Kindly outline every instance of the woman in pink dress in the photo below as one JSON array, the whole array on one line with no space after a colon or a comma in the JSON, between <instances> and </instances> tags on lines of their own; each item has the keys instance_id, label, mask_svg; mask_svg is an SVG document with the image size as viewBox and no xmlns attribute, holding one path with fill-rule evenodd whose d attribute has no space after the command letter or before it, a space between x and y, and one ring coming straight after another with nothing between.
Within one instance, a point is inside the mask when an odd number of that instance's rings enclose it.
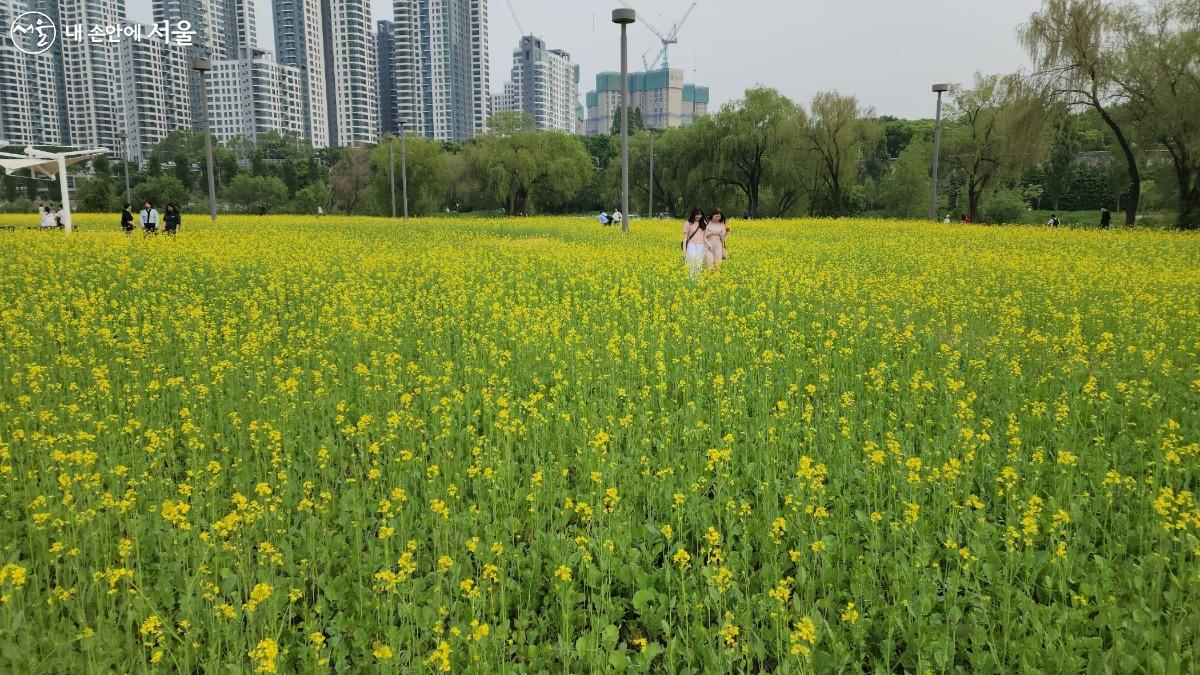
<instances>
[{"instance_id":1,"label":"woman in pink dress","mask_svg":"<svg viewBox=\"0 0 1200 675\"><path fill-rule=\"evenodd\" d=\"M708 226L705 231L706 249L705 260L709 267L717 268L728 255L726 247L726 241L729 229L725 221L724 214L720 208L716 208L710 215Z\"/></svg>"}]
</instances>

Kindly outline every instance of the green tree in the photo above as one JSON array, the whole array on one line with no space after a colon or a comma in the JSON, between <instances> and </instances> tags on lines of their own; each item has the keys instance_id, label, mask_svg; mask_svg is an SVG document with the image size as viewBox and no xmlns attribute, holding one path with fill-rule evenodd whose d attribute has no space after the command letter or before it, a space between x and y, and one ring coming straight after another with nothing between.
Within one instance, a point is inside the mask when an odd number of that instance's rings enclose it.
<instances>
[{"instance_id":1,"label":"green tree","mask_svg":"<svg viewBox=\"0 0 1200 675\"><path fill-rule=\"evenodd\" d=\"M747 90L743 99L725 105L713 116L700 119L691 129L693 139L698 147L708 149L702 162L707 179L718 185L727 186L736 190L744 196L748 213L752 217L760 215L760 203L773 153L781 151L780 131L785 121L792 119L799 113L796 105L773 89L757 88Z\"/></svg>"},{"instance_id":2,"label":"green tree","mask_svg":"<svg viewBox=\"0 0 1200 675\"><path fill-rule=\"evenodd\" d=\"M982 195L1005 178L1018 175L1026 168L1039 162L1045 154L1049 112L1040 93L1018 76L977 75L973 89L953 88L948 118L950 125L944 136L943 161L962 175L968 213L973 221L978 218Z\"/></svg>"},{"instance_id":3,"label":"green tree","mask_svg":"<svg viewBox=\"0 0 1200 675\"><path fill-rule=\"evenodd\" d=\"M487 134L466 145L464 151L467 169L485 194L497 204L503 205L509 215L522 214L537 208L549 212L570 201L588 184L593 170L593 163L579 140L573 136L556 132L536 132L524 131L506 137L495 134Z\"/></svg>"},{"instance_id":4,"label":"green tree","mask_svg":"<svg viewBox=\"0 0 1200 675\"><path fill-rule=\"evenodd\" d=\"M932 155L931 145L922 138L917 137L909 142L896 161L881 181L879 198L881 207L888 216L902 218L919 218L928 217L929 197L931 191L930 174Z\"/></svg>"},{"instance_id":5,"label":"green tree","mask_svg":"<svg viewBox=\"0 0 1200 675\"><path fill-rule=\"evenodd\" d=\"M1074 176L1078 146L1074 138L1074 126L1072 117L1067 115L1062 118L1057 126L1053 144L1047 161L1043 166L1043 185L1045 194L1049 197L1055 210L1059 210L1061 197L1068 191Z\"/></svg>"},{"instance_id":6,"label":"green tree","mask_svg":"<svg viewBox=\"0 0 1200 675\"><path fill-rule=\"evenodd\" d=\"M297 191L293 198L292 211L296 213L309 214L316 213L318 206L323 210L328 210L330 206L331 192L327 184L322 181L312 183Z\"/></svg>"},{"instance_id":7,"label":"green tree","mask_svg":"<svg viewBox=\"0 0 1200 675\"><path fill-rule=\"evenodd\" d=\"M1175 174L1178 202L1177 228L1191 230L1200 228L1200 117L1197 113L1200 109L1200 0L1157 0L1148 8L1128 7L1126 17L1128 38L1124 46L1119 86L1137 123L1139 133L1166 148Z\"/></svg>"},{"instance_id":8,"label":"green tree","mask_svg":"<svg viewBox=\"0 0 1200 675\"><path fill-rule=\"evenodd\" d=\"M1126 205L1126 225L1133 225L1138 211L1141 181L1133 143L1122 119L1119 107L1121 96L1117 82L1119 65L1118 46L1123 37L1121 12L1104 0L1044 0L1042 10L1031 15L1029 21L1019 29L1020 38L1037 67L1050 83L1050 93L1074 107L1085 106L1095 110L1113 134L1124 156L1129 180L1129 189Z\"/></svg>"},{"instance_id":9,"label":"green tree","mask_svg":"<svg viewBox=\"0 0 1200 675\"><path fill-rule=\"evenodd\" d=\"M272 211L278 210L280 206L287 203L288 197L287 186L281 179L275 176L252 176L244 173L235 176L222 193L223 198L246 212Z\"/></svg>"},{"instance_id":10,"label":"green tree","mask_svg":"<svg viewBox=\"0 0 1200 675\"><path fill-rule=\"evenodd\" d=\"M136 206L149 201L161 210L162 206L168 203L174 203L182 209L189 203L189 191L176 176L169 174L163 174L148 179L138 184L133 191L136 200Z\"/></svg>"},{"instance_id":11,"label":"green tree","mask_svg":"<svg viewBox=\"0 0 1200 675\"><path fill-rule=\"evenodd\" d=\"M846 212L848 190L855 182L860 161L866 149L872 146L878 137L879 129L872 113L861 109L856 98L852 96L843 96L835 92L821 92L814 97L808 122L804 127L804 133L810 147L817 157L818 173L830 199L834 215L842 217Z\"/></svg>"},{"instance_id":12,"label":"green tree","mask_svg":"<svg viewBox=\"0 0 1200 675\"><path fill-rule=\"evenodd\" d=\"M106 173L97 172L92 176L79 184L76 188L74 198L80 209L84 211L97 212L105 212L113 209L117 198L112 183L111 177Z\"/></svg>"},{"instance_id":13,"label":"green tree","mask_svg":"<svg viewBox=\"0 0 1200 675\"><path fill-rule=\"evenodd\" d=\"M510 137L522 132L528 132L537 130L533 115L523 111L504 111L491 116L488 120L488 127L489 133L503 137Z\"/></svg>"},{"instance_id":14,"label":"green tree","mask_svg":"<svg viewBox=\"0 0 1200 675\"><path fill-rule=\"evenodd\" d=\"M629 108L628 125L628 133L632 136L645 130L646 128L640 107ZM621 112L622 108L619 105L615 107L613 115L613 122L610 134L617 137L619 143L621 131Z\"/></svg>"},{"instance_id":15,"label":"green tree","mask_svg":"<svg viewBox=\"0 0 1200 675\"><path fill-rule=\"evenodd\" d=\"M408 181L409 215L423 215L437 212L444 203L451 178L450 168L440 142L409 132L405 139L406 160ZM374 169L369 189L375 212L391 214L391 183L388 167L388 148L391 147L392 172L395 182L396 214L402 214L402 172L400 139L390 137L372 151L371 158Z\"/></svg>"},{"instance_id":16,"label":"green tree","mask_svg":"<svg viewBox=\"0 0 1200 675\"><path fill-rule=\"evenodd\" d=\"M367 186L371 180L371 162L366 150L359 147L345 149L342 156L330 170L330 178L333 201L343 207L347 215L352 214L359 203Z\"/></svg>"}]
</instances>

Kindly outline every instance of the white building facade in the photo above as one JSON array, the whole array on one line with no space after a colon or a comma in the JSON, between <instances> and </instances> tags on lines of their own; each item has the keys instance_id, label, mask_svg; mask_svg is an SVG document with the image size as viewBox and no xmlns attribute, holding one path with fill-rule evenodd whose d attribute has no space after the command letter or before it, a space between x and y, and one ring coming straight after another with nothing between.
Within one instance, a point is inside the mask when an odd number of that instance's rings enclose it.
<instances>
[{"instance_id":1,"label":"white building facade","mask_svg":"<svg viewBox=\"0 0 1200 675\"><path fill-rule=\"evenodd\" d=\"M547 49L543 40L534 36L524 36L514 53L510 81L505 83L503 92L497 98L494 112L521 111L531 114L538 129L559 131L573 134L577 132L576 126L579 101L579 68L565 51Z\"/></svg>"},{"instance_id":2,"label":"white building facade","mask_svg":"<svg viewBox=\"0 0 1200 675\"><path fill-rule=\"evenodd\" d=\"M325 27L326 45L326 59L328 114L331 123L329 135L331 146L359 146L377 142L379 134L379 89L376 80L378 70L377 53L370 0L324 0L327 23Z\"/></svg>"},{"instance_id":3,"label":"white building facade","mask_svg":"<svg viewBox=\"0 0 1200 675\"><path fill-rule=\"evenodd\" d=\"M251 50L248 58L226 60L214 62L209 84L210 120L213 135L223 143L239 136L255 141L260 134L272 131L279 133L303 135L304 125L302 106L297 105L302 93L301 77L298 69L277 63L267 51Z\"/></svg>"},{"instance_id":4,"label":"white building facade","mask_svg":"<svg viewBox=\"0 0 1200 675\"><path fill-rule=\"evenodd\" d=\"M406 129L439 140L463 141L486 131L490 110L490 74L486 0L394 0L395 70L393 85L396 117L404 120Z\"/></svg>"},{"instance_id":5,"label":"white building facade","mask_svg":"<svg viewBox=\"0 0 1200 675\"><path fill-rule=\"evenodd\" d=\"M113 147L122 158L128 153L129 160L140 163L146 160L153 148L174 130L192 129L192 109L189 86L191 53L189 49L160 39L143 37L139 40L122 40L119 45L121 72L121 103L118 111L123 132L127 134L126 145ZM149 35L150 26L141 26L141 35Z\"/></svg>"}]
</instances>

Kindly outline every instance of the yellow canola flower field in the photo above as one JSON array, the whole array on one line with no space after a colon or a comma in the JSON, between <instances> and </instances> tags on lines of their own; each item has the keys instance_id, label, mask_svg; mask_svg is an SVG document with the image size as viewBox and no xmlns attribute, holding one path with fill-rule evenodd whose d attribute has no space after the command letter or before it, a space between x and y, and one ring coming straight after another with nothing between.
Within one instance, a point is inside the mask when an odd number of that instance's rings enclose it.
<instances>
[{"instance_id":1,"label":"yellow canola flower field","mask_svg":"<svg viewBox=\"0 0 1200 675\"><path fill-rule=\"evenodd\" d=\"M1200 660L1200 237L1162 232L1100 232L874 221L733 222L726 265L691 281L680 259L678 222L634 222L631 235L574 218L396 220L332 217L188 217L178 238L121 235L114 216L79 216L76 234L28 232L14 215L1 217L0 285L0 672L1189 672Z\"/></svg>"}]
</instances>

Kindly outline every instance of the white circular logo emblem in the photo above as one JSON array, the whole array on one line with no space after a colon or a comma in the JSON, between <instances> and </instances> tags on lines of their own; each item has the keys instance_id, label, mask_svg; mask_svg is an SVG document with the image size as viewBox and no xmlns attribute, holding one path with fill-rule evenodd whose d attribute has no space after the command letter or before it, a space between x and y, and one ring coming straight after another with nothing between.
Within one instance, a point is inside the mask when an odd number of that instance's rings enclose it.
<instances>
[{"instance_id":1,"label":"white circular logo emblem","mask_svg":"<svg viewBox=\"0 0 1200 675\"><path fill-rule=\"evenodd\" d=\"M57 28L53 21L45 14L33 10L20 15L13 20L9 33L13 45L21 52L32 55L44 53L52 47L58 36Z\"/></svg>"}]
</instances>

